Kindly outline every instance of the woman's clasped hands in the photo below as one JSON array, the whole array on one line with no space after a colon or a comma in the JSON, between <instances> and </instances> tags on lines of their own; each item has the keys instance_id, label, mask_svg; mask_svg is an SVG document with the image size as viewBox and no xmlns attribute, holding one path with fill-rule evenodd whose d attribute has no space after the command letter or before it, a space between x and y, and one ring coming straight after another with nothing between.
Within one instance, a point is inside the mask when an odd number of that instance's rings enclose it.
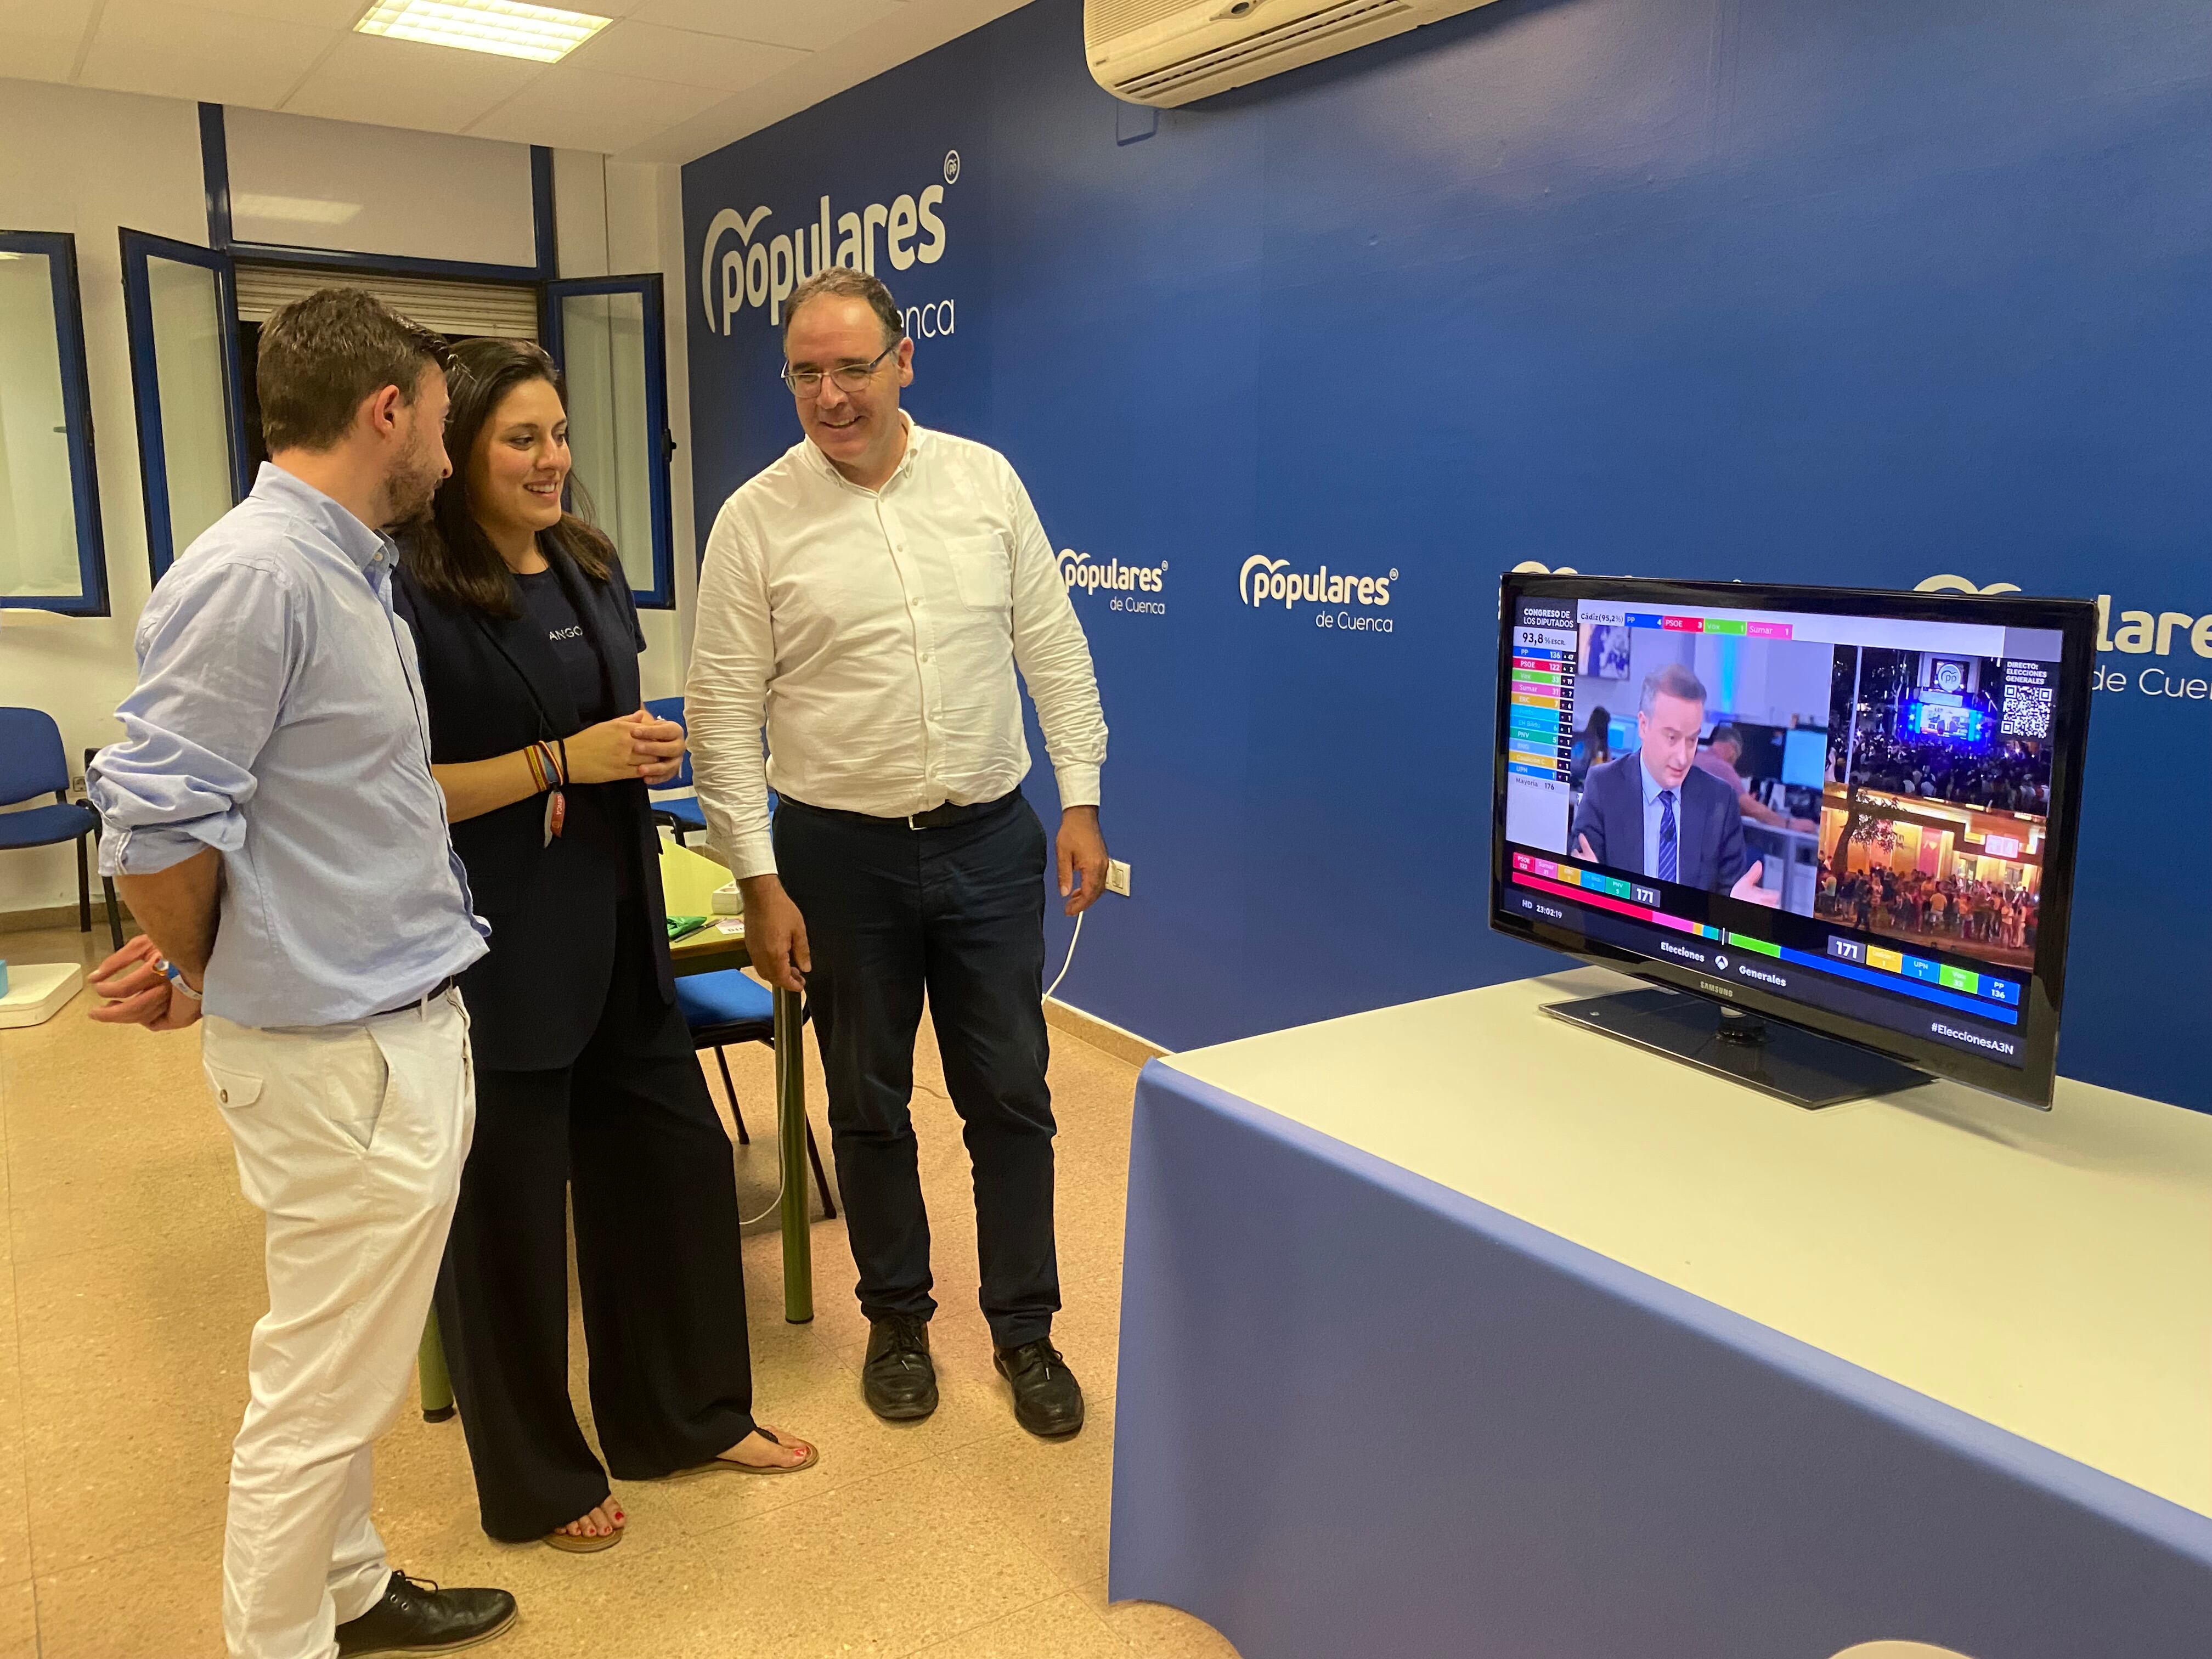
<instances>
[{"instance_id":1,"label":"woman's clasped hands","mask_svg":"<svg viewBox=\"0 0 2212 1659\"><path fill-rule=\"evenodd\" d=\"M685 727L676 722L661 720L641 709L586 728L564 740L569 781L580 784L641 780L650 787L661 787L672 781L681 769L686 745Z\"/></svg>"}]
</instances>

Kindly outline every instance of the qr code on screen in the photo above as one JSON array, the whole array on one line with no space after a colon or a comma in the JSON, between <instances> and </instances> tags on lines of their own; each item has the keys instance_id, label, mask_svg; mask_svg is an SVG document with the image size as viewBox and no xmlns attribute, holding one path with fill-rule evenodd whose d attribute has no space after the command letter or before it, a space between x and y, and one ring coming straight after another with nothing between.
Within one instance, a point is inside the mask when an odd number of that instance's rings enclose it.
<instances>
[{"instance_id":1,"label":"qr code on screen","mask_svg":"<svg viewBox=\"0 0 2212 1659\"><path fill-rule=\"evenodd\" d=\"M2027 738L2046 738L2050 736L2053 694L2051 687L2013 685L2006 689L2002 708L2002 732L2004 736Z\"/></svg>"}]
</instances>

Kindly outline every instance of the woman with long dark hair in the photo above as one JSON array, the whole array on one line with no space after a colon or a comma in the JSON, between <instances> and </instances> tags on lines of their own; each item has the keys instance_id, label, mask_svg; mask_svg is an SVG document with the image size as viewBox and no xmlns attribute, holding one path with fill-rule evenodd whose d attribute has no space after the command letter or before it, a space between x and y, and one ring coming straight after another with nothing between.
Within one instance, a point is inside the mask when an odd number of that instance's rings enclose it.
<instances>
[{"instance_id":1,"label":"woman with long dark hair","mask_svg":"<svg viewBox=\"0 0 2212 1659\"><path fill-rule=\"evenodd\" d=\"M434 764L476 908L493 927L489 955L460 977L472 1022L478 1118L435 1302L488 1534L582 1552L618 1543L627 1518L607 1484L698 1469L778 1474L811 1466L815 1449L754 1420L732 1153L674 998L647 789L678 769L684 732L641 708L638 655L644 647L628 580L611 540L562 504L572 484L562 379L551 359L533 343L479 338L454 351L447 444L454 470L404 544L394 602L417 636ZM594 1419L605 1468L579 1428L568 1392L567 1231L571 1203Z\"/></svg>"}]
</instances>

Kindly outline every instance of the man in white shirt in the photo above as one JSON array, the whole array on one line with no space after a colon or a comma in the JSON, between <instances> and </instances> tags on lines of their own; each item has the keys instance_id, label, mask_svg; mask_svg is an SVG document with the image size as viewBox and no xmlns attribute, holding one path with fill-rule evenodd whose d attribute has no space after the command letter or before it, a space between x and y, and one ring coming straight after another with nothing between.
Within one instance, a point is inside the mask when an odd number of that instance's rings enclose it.
<instances>
[{"instance_id":1,"label":"man in white shirt","mask_svg":"<svg viewBox=\"0 0 2212 1659\"><path fill-rule=\"evenodd\" d=\"M1053 1224L1053 1119L1042 1006L1044 830L1018 790L1029 768L1016 669L1035 701L1062 801L1056 873L1067 914L1080 914L1103 890L1108 858L1097 814L1106 734L1088 647L1028 493L1004 458L984 446L919 427L899 409L899 390L913 381L913 346L890 292L872 276L839 267L802 283L785 310L786 372L805 437L727 501L708 539L687 705L698 792L711 832L742 885L751 962L769 983L808 994L827 1077L833 1145L871 1338L862 1378L868 1404L888 1420L926 1418L938 1401L926 1326L935 1308L909 1103L915 1044L925 993L974 1171L982 1306L1021 1425L1042 1437L1071 1435L1083 1425L1083 1394L1049 1337L1060 1302ZM769 787L782 797L771 832Z\"/></svg>"}]
</instances>

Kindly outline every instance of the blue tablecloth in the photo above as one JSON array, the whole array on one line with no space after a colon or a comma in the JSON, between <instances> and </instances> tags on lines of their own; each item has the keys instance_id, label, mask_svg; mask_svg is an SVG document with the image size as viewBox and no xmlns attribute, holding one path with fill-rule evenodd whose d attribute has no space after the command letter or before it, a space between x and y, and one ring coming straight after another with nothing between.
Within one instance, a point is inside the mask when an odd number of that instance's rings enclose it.
<instances>
[{"instance_id":1,"label":"blue tablecloth","mask_svg":"<svg viewBox=\"0 0 2212 1659\"><path fill-rule=\"evenodd\" d=\"M1155 1062L1139 1081L1133 1139L1115 1453L1110 1596L1169 1602L1210 1622L1252 1659L1823 1659L1878 1638L1930 1642L1980 1659L2203 1659L2212 1651L2212 1521Z\"/></svg>"}]
</instances>

